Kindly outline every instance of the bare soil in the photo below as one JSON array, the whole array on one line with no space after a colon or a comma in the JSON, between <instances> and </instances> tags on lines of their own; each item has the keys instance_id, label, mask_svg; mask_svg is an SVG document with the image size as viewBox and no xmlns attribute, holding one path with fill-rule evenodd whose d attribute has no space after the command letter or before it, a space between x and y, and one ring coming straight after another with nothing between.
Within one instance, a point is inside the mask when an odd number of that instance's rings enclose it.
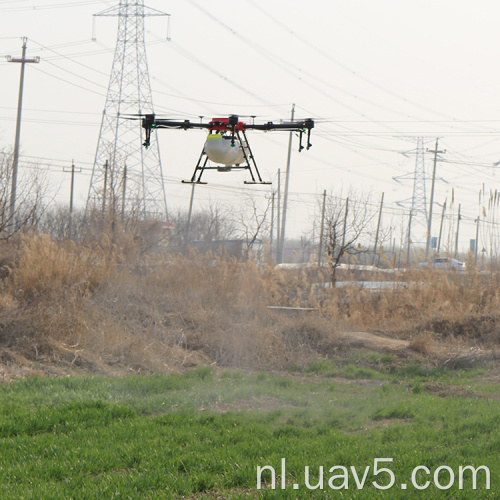
<instances>
[{"instance_id":1,"label":"bare soil","mask_svg":"<svg viewBox=\"0 0 500 500\"><path fill-rule=\"evenodd\" d=\"M352 347L362 347L377 351L401 351L410 347L410 341L386 336L380 333L375 333L364 331L356 331L354 332L349 332L342 335L342 339L344 342Z\"/></svg>"}]
</instances>

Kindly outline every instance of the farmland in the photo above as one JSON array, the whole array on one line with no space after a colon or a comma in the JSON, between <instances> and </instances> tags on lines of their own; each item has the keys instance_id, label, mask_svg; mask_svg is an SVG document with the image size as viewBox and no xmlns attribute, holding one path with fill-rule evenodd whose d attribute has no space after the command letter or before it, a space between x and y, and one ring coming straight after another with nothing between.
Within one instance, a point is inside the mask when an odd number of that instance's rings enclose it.
<instances>
[{"instance_id":1,"label":"farmland","mask_svg":"<svg viewBox=\"0 0 500 500\"><path fill-rule=\"evenodd\" d=\"M451 275L431 269L394 277L405 286L373 291L351 287L326 289L315 285L321 278L315 270L279 271L268 265L213 256L156 254L143 255L133 239L59 243L47 237L27 236L3 249L4 269L0 299L2 318L0 333L0 470L3 498L307 498L327 495L348 498L408 498L497 498L500 475L497 458L500 445L500 375L498 361L498 275L475 272ZM267 306L305 308L291 315ZM395 485L383 490L392 481L389 472L378 473L374 467L390 469ZM262 489L257 490L259 469Z\"/></svg>"},{"instance_id":2,"label":"farmland","mask_svg":"<svg viewBox=\"0 0 500 500\"><path fill-rule=\"evenodd\" d=\"M484 370L455 371L428 368L420 364L400 365L390 355L359 354L347 364L331 362L314 363L300 372L276 374L197 368L178 375L133 375L122 377L72 377L57 379L36 376L1 386L1 458L2 498L244 498L258 494L261 498L319 497L325 494L305 488L304 466L311 467L310 485L317 484L319 467L355 466L362 476L366 466L371 466L364 488L358 490L352 477L343 492L345 498L407 498L399 485L409 482L413 468L423 464L433 471L444 464L457 472L460 466L488 466L491 472L491 490L485 488L486 475L479 471L476 491L472 491L472 475L465 474L461 498L496 498L500 472L498 465L500 399L498 373L494 383ZM396 485L387 491L377 491L371 483L388 484L388 476L373 476L373 460L378 457L393 458L393 462L384 464L394 472ZM256 491L257 466L273 465L278 475L275 491L271 489L271 475L263 475L262 490ZM425 498L457 498L458 483L445 492L432 485L425 491ZM285 490L281 489L281 459L286 458ZM443 473L440 483L446 485L450 477ZM430 477L418 476L419 485ZM303 486L297 491L292 490L295 483Z\"/></svg>"}]
</instances>

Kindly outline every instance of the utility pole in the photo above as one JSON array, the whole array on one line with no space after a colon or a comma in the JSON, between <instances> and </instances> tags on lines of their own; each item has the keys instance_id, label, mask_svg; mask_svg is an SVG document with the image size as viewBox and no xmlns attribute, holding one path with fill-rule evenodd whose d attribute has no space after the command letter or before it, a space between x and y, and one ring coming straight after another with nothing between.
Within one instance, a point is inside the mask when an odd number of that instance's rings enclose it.
<instances>
[{"instance_id":1,"label":"utility pole","mask_svg":"<svg viewBox=\"0 0 500 500\"><path fill-rule=\"evenodd\" d=\"M341 249L343 249L345 244L346 233L348 216L348 211L349 199L348 197L346 198L345 211L344 222L343 227L342 244Z\"/></svg>"},{"instance_id":2,"label":"utility pole","mask_svg":"<svg viewBox=\"0 0 500 500\"><path fill-rule=\"evenodd\" d=\"M69 217L69 236L71 239L72 229L73 210L74 188L74 179L75 169L74 160L72 160L71 174L70 195Z\"/></svg>"},{"instance_id":3,"label":"utility pole","mask_svg":"<svg viewBox=\"0 0 500 500\"><path fill-rule=\"evenodd\" d=\"M476 232L475 249L474 247L475 255L475 264L477 264L478 245L479 230L480 220L480 216L479 214L476 220Z\"/></svg>"},{"instance_id":4,"label":"utility pole","mask_svg":"<svg viewBox=\"0 0 500 500\"><path fill-rule=\"evenodd\" d=\"M274 230L275 208L275 201L276 193L273 189L272 193L271 212L271 218L270 237L270 241L271 255L273 254L272 253Z\"/></svg>"},{"instance_id":5,"label":"utility pole","mask_svg":"<svg viewBox=\"0 0 500 500\"><path fill-rule=\"evenodd\" d=\"M12 181L9 208L9 229L12 233L15 229L15 217L16 203L17 185L18 167L20 140L21 124L22 107L24 83L25 63L39 63L40 59L39 57L28 59L26 58L27 42L27 37L23 37L22 55L21 58L14 58L10 56L7 56L7 61L10 62L21 63L20 83L19 90L15 141L13 157L12 174Z\"/></svg>"},{"instance_id":6,"label":"utility pole","mask_svg":"<svg viewBox=\"0 0 500 500\"><path fill-rule=\"evenodd\" d=\"M430 248L431 237L432 221L433 208L434 198L434 193L436 173L437 155L442 153L446 153L446 150L440 151L438 149L438 139L437 137L434 151L427 149L428 152L434 153L433 171L432 178L430 199L430 203L428 221L427 231L426 246L426 259L428 259Z\"/></svg>"},{"instance_id":7,"label":"utility pole","mask_svg":"<svg viewBox=\"0 0 500 500\"><path fill-rule=\"evenodd\" d=\"M459 228L461 217L461 213L460 215L461 209L461 204L459 204L458 208L457 227L456 235L455 248L455 258L458 258L458 250L459 232Z\"/></svg>"},{"instance_id":8,"label":"utility pole","mask_svg":"<svg viewBox=\"0 0 500 500\"><path fill-rule=\"evenodd\" d=\"M384 193L382 193L379 213L377 227L376 231L375 242L373 252L373 258L372 265L374 265L377 252L378 239L379 235L383 205L384 197Z\"/></svg>"},{"instance_id":9,"label":"utility pole","mask_svg":"<svg viewBox=\"0 0 500 500\"><path fill-rule=\"evenodd\" d=\"M293 132L290 132L289 137L286 172L285 175L285 182L283 202L283 209L281 231L281 238L280 236L281 243L280 248L279 263L283 262L284 247L286 223L289 183L292 146ZM293 123L295 112L295 105L293 103L291 113L291 120Z\"/></svg>"},{"instance_id":10,"label":"utility pole","mask_svg":"<svg viewBox=\"0 0 500 500\"><path fill-rule=\"evenodd\" d=\"M123 222L125 215L126 195L127 172L127 165L125 161L124 166L123 174L122 191L122 201L121 214L122 222Z\"/></svg>"},{"instance_id":11,"label":"utility pole","mask_svg":"<svg viewBox=\"0 0 500 500\"><path fill-rule=\"evenodd\" d=\"M408 268L410 268L411 258L410 260L411 246L411 228L413 211L411 210L410 209L409 219L408 230L407 249L407 262Z\"/></svg>"},{"instance_id":12,"label":"utility pole","mask_svg":"<svg viewBox=\"0 0 500 500\"><path fill-rule=\"evenodd\" d=\"M280 260L281 254L281 234L280 230L281 218L281 171L282 170L278 169L278 176L277 199L277 242L276 257L276 261L278 264L282 262Z\"/></svg>"},{"instance_id":13,"label":"utility pole","mask_svg":"<svg viewBox=\"0 0 500 500\"><path fill-rule=\"evenodd\" d=\"M70 194L69 209L69 214L68 235L69 239L73 238L72 237L73 214L74 187L74 176L76 171L75 169L74 160L72 160L71 170L66 170L63 168L63 172L70 172L71 174ZM82 172L81 168L79 168L77 172Z\"/></svg>"},{"instance_id":14,"label":"utility pole","mask_svg":"<svg viewBox=\"0 0 500 500\"><path fill-rule=\"evenodd\" d=\"M325 218L326 202L326 191L325 189L323 193L322 214L321 218L320 235L319 239L318 258L318 265L319 269L321 267L322 259L322 251L323 251L322 247L324 232L324 222Z\"/></svg>"},{"instance_id":15,"label":"utility pole","mask_svg":"<svg viewBox=\"0 0 500 500\"><path fill-rule=\"evenodd\" d=\"M437 252L439 255L440 249L442 236L443 224L445 212L446 210L447 200L445 199L443 206L441 218L439 236L438 241Z\"/></svg>"}]
</instances>

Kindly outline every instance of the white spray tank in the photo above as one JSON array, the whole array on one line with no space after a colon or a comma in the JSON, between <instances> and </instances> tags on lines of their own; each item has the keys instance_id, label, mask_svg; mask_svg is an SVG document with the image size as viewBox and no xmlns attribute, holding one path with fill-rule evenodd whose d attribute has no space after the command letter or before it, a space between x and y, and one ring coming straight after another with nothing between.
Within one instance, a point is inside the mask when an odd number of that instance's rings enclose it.
<instances>
[{"instance_id":1,"label":"white spray tank","mask_svg":"<svg viewBox=\"0 0 500 500\"><path fill-rule=\"evenodd\" d=\"M245 162L245 155L241 143L237 137L216 133L214 134L209 134L205 142L204 151L207 156L212 162L223 165L227 167L240 164Z\"/></svg>"}]
</instances>

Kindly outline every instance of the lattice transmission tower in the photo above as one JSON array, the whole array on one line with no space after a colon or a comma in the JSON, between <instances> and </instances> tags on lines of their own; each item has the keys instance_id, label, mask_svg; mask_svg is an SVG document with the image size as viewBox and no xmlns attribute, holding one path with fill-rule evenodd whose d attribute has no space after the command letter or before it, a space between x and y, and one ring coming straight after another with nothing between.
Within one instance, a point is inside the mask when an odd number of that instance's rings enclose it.
<instances>
[{"instance_id":1,"label":"lattice transmission tower","mask_svg":"<svg viewBox=\"0 0 500 500\"><path fill-rule=\"evenodd\" d=\"M143 132L140 120L130 120L130 115L154 113L144 35L144 18L151 16L168 16L169 14L144 6L144 0L120 0L118 5L93 15L99 17L118 16L118 33L114 57L100 130L86 207L86 212L112 210L123 213L131 211L143 218L155 217L164 219L168 218L167 206L160 155L156 132L152 134L150 147L146 150L142 145L144 141Z\"/></svg>"},{"instance_id":2,"label":"lattice transmission tower","mask_svg":"<svg viewBox=\"0 0 500 500\"><path fill-rule=\"evenodd\" d=\"M408 157L411 153L415 155L415 165L413 173L406 174L392 178L397 181L408 180L413 180L413 193L410 199L403 200L398 202L399 206L410 206L410 222L408 227L407 238L412 240L413 243L420 243L425 242L428 223L428 211L426 191L426 183L425 158L424 137L417 137L417 149L403 154Z\"/></svg>"}]
</instances>

